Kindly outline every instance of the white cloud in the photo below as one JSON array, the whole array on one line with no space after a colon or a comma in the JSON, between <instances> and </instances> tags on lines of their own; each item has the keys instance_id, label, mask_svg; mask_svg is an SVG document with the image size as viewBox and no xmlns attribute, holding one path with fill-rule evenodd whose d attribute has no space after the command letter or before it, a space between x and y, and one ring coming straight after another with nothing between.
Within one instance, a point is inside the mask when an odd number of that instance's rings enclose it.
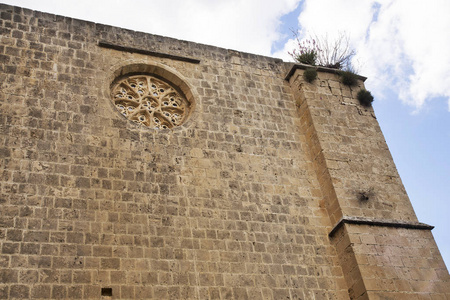
<instances>
[{"instance_id":1,"label":"white cloud","mask_svg":"<svg viewBox=\"0 0 450 300\"><path fill-rule=\"evenodd\" d=\"M426 102L435 97L444 97L448 99L450 108L450 19L447 15L450 10L450 2L446 0L418 1L402 0L381 0L377 1L369 0L305 0L303 10L299 17L299 25L303 34L314 33L320 35L327 33L331 36L341 31L347 31L351 36L351 41L358 54L354 59L363 64L360 67L360 73L369 77L366 85L374 91L377 96L381 97L386 89L396 90L401 100L419 110ZM288 41L284 51L291 50L292 41ZM275 55L287 57L279 52Z\"/></svg>"},{"instance_id":2,"label":"white cloud","mask_svg":"<svg viewBox=\"0 0 450 300\"><path fill-rule=\"evenodd\" d=\"M381 5L378 20L371 24L369 38L361 47L361 54L369 62L367 71L371 72L374 77L373 83L378 89L387 83L399 92L399 96L402 100L418 109L422 108L426 101L436 97L450 98L450 91L449 87L450 81L450 37L448 33L450 29L450 20L446 16L450 8L450 2L437 0L428 2L399 0L386 2Z\"/></svg>"},{"instance_id":3,"label":"white cloud","mask_svg":"<svg viewBox=\"0 0 450 300\"><path fill-rule=\"evenodd\" d=\"M281 24L279 20L281 16L288 13L296 8L300 0L229 0L225 1L215 0L181 0L147 1L132 0L126 1L97 0L59 1L39 0L17 0L15 1L3 1L17 5L77 18L165 36L223 47L263 55L271 55L271 45L282 36L279 31Z\"/></svg>"}]
</instances>

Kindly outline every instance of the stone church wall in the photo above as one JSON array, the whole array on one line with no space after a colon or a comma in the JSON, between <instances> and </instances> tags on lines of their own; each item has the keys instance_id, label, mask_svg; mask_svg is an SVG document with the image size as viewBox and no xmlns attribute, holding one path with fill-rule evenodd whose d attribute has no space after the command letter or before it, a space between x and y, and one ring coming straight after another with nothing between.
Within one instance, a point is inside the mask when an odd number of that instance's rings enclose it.
<instances>
[{"instance_id":1,"label":"stone church wall","mask_svg":"<svg viewBox=\"0 0 450 300\"><path fill-rule=\"evenodd\" d=\"M53 298L96 299L372 299L428 299L446 299L449 295L449 276L427 225L418 222L407 197L371 108L360 107L354 95L363 85L363 77L354 89L340 85L338 75L323 69L313 85L302 81L303 68L275 59L8 6L0 4L0 172L0 299L36 299ZM136 88L128 80L122 96L139 98L140 79L148 92L153 81L161 85L147 98L156 108L139 106L141 116L119 99L121 81L136 77ZM162 98L165 91L172 91L176 99ZM371 193L368 201L361 201L360 195L366 191Z\"/></svg>"}]
</instances>

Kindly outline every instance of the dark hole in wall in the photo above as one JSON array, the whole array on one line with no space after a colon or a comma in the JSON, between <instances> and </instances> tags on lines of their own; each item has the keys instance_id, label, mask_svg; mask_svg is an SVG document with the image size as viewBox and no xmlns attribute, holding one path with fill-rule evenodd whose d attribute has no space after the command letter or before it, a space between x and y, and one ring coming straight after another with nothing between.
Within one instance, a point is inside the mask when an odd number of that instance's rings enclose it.
<instances>
[{"instance_id":1,"label":"dark hole in wall","mask_svg":"<svg viewBox=\"0 0 450 300\"><path fill-rule=\"evenodd\" d=\"M101 296L108 296L112 297L112 288L101 288Z\"/></svg>"}]
</instances>

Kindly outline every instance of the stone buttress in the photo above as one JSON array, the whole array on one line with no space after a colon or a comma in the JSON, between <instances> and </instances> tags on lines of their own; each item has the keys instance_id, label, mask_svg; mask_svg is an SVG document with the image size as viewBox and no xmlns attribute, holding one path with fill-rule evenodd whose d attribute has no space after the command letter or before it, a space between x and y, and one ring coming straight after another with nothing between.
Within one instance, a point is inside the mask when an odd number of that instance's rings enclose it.
<instances>
[{"instance_id":1,"label":"stone buttress","mask_svg":"<svg viewBox=\"0 0 450 300\"><path fill-rule=\"evenodd\" d=\"M358 83L352 88L341 83L339 73L332 69L318 68L318 78L311 83L304 80L303 73L307 66L301 65L294 65L286 77L290 84L301 116L301 128L306 134L309 150L323 195L323 204L327 209L331 224L329 236L338 253L349 290L350 299L419 299L437 294L449 296L450 289L448 273L430 231L434 227L418 222L415 214L397 171L377 121L372 107L368 108L361 105L356 96L359 90L364 89L364 77L358 76Z\"/></svg>"}]
</instances>

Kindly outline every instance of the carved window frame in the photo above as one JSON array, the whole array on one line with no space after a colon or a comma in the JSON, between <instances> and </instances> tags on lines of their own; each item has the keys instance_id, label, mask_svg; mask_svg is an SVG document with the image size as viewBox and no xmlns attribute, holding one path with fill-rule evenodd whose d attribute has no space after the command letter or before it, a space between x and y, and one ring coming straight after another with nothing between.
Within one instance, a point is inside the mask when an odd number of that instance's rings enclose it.
<instances>
[{"instance_id":1,"label":"carved window frame","mask_svg":"<svg viewBox=\"0 0 450 300\"><path fill-rule=\"evenodd\" d=\"M123 77L116 81L111 90L111 96L116 107L123 116L132 121L151 128L160 129L170 129L182 125L189 114L190 104L182 93L168 81L149 74L141 74L133 75L123 76Z\"/></svg>"},{"instance_id":2,"label":"carved window frame","mask_svg":"<svg viewBox=\"0 0 450 300\"><path fill-rule=\"evenodd\" d=\"M186 127L186 123L190 120L195 112L197 104L195 100L198 96L188 82L179 72L163 64L154 62L156 64L138 63L123 64L112 73L109 77L109 91L111 103L119 114L132 122L151 129L170 129L174 130ZM130 94L132 97L129 102L125 101ZM131 111L125 111L129 106L133 106ZM139 86L139 79L142 79L143 86ZM150 104L153 104L151 112L148 108ZM119 89L125 87L125 93ZM121 93L124 97L116 97ZM159 122L155 121L154 117L158 118ZM146 118L139 118L143 114ZM165 92L160 92L162 88ZM156 90L157 95L153 94ZM154 83L155 87L151 87ZM145 85L145 89L141 88Z\"/></svg>"}]
</instances>

